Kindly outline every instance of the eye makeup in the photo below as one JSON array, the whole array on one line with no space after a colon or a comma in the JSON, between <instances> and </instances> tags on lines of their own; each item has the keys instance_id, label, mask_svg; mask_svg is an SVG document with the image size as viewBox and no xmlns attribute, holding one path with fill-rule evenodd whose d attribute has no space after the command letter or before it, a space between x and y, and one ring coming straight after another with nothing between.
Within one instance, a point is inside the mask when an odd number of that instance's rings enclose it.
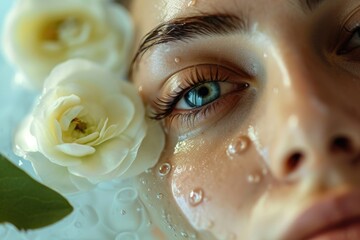
<instances>
[{"instance_id":1,"label":"eye makeup","mask_svg":"<svg viewBox=\"0 0 360 240\"><path fill-rule=\"evenodd\" d=\"M202 64L189 67L176 73L169 78L167 85L158 98L154 102L154 111L151 117L157 120L165 119L169 123L176 121L179 124L190 128L201 122L202 122L225 109L224 105L228 106L236 103L250 85L249 84L250 76L244 73L237 73L230 69L223 66L212 64ZM191 104L192 100L196 104Z\"/></svg>"}]
</instances>

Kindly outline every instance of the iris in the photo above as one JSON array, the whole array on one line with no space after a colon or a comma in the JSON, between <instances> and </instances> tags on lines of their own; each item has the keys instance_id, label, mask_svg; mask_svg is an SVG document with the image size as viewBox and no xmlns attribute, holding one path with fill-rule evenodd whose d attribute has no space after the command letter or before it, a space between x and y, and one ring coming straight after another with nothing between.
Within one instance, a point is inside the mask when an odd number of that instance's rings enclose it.
<instances>
[{"instance_id":1,"label":"iris","mask_svg":"<svg viewBox=\"0 0 360 240\"><path fill-rule=\"evenodd\" d=\"M220 86L218 82L207 82L209 83L204 83L188 91L184 96L185 102L192 108L198 108L203 106L214 101L219 98L221 93Z\"/></svg>"}]
</instances>

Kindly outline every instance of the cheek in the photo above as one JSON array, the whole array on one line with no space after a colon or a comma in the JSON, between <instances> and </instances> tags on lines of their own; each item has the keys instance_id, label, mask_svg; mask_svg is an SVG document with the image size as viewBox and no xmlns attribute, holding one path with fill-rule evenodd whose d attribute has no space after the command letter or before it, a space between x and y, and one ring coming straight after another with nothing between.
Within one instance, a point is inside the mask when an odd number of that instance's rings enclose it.
<instances>
[{"instance_id":1,"label":"cheek","mask_svg":"<svg viewBox=\"0 0 360 240\"><path fill-rule=\"evenodd\" d=\"M211 136L198 136L199 140L188 140L177 144L184 147L175 149L175 153L170 159L172 166L174 167L170 181L172 193L176 202L192 226L198 230L209 230L215 234L213 235L226 237L231 232L238 232L239 227L246 227L248 217L257 200L267 188L268 178L267 170L262 159L249 139L245 137L247 141L245 147L235 154L231 155L233 149L228 147L233 145L234 140L226 141L221 141L207 142L202 139L211 139ZM223 216L227 216L225 220Z\"/></svg>"}]
</instances>

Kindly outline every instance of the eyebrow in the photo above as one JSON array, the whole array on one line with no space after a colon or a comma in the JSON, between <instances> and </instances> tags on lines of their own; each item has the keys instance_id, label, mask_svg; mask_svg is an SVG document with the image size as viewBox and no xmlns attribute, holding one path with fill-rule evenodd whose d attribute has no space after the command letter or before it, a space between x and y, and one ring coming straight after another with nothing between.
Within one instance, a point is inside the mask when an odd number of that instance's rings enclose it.
<instances>
[{"instance_id":1,"label":"eyebrow","mask_svg":"<svg viewBox=\"0 0 360 240\"><path fill-rule=\"evenodd\" d=\"M186 42L191 39L202 36L219 35L225 35L237 32L249 32L248 18L241 14L240 16L228 14L214 14L212 15L203 15L179 18L174 19L160 24L147 34L144 36L139 48L132 61L130 71L130 75L135 64L148 50L157 45L178 41ZM293 0L291 1L297 3L304 12L313 11L326 0Z\"/></svg>"},{"instance_id":2,"label":"eyebrow","mask_svg":"<svg viewBox=\"0 0 360 240\"><path fill-rule=\"evenodd\" d=\"M161 44L178 41L186 42L191 39L202 36L219 35L225 35L236 32L248 32L248 27L246 18L228 14L215 14L213 15L204 15L180 18L178 18L162 23L145 35L135 56L132 62L132 65L140 58L144 55L146 51L155 46Z\"/></svg>"}]
</instances>

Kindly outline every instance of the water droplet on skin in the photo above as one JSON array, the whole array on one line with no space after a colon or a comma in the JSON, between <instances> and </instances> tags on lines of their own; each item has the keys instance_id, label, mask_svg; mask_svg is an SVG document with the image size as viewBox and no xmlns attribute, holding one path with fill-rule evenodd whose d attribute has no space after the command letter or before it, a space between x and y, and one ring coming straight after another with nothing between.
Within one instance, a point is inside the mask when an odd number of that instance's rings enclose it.
<instances>
[{"instance_id":1,"label":"water droplet on skin","mask_svg":"<svg viewBox=\"0 0 360 240\"><path fill-rule=\"evenodd\" d=\"M178 57L177 57L174 59L175 63L180 63L181 59Z\"/></svg>"},{"instance_id":2,"label":"water droplet on skin","mask_svg":"<svg viewBox=\"0 0 360 240\"><path fill-rule=\"evenodd\" d=\"M232 159L238 155L239 155L244 152L248 147L250 143L250 141L248 137L244 136L241 137L233 141L228 147L226 152L229 158Z\"/></svg>"},{"instance_id":3,"label":"water droplet on skin","mask_svg":"<svg viewBox=\"0 0 360 240\"><path fill-rule=\"evenodd\" d=\"M214 227L214 222L210 220L206 223L205 228L206 229L210 229Z\"/></svg>"},{"instance_id":4,"label":"water droplet on skin","mask_svg":"<svg viewBox=\"0 0 360 240\"><path fill-rule=\"evenodd\" d=\"M175 227L173 225L169 224L168 227L170 230L175 231Z\"/></svg>"},{"instance_id":5,"label":"water droplet on skin","mask_svg":"<svg viewBox=\"0 0 360 240\"><path fill-rule=\"evenodd\" d=\"M126 216L126 210L122 209L121 208L120 214L124 216L125 214Z\"/></svg>"},{"instance_id":6,"label":"water droplet on skin","mask_svg":"<svg viewBox=\"0 0 360 240\"><path fill-rule=\"evenodd\" d=\"M162 193L158 193L157 195L157 199L159 199L159 200L163 198L163 194Z\"/></svg>"},{"instance_id":7,"label":"water droplet on skin","mask_svg":"<svg viewBox=\"0 0 360 240\"><path fill-rule=\"evenodd\" d=\"M187 233L183 231L182 230L181 235L182 237L187 238L189 237Z\"/></svg>"},{"instance_id":8,"label":"water droplet on skin","mask_svg":"<svg viewBox=\"0 0 360 240\"><path fill-rule=\"evenodd\" d=\"M190 234L190 238L193 239L197 239L197 235L195 233L191 233L193 234Z\"/></svg>"},{"instance_id":9,"label":"water droplet on skin","mask_svg":"<svg viewBox=\"0 0 360 240\"><path fill-rule=\"evenodd\" d=\"M203 191L202 189L194 189L196 190L192 190L189 195L189 201L192 206L196 206L200 204L203 200L204 196Z\"/></svg>"},{"instance_id":10,"label":"water droplet on skin","mask_svg":"<svg viewBox=\"0 0 360 240\"><path fill-rule=\"evenodd\" d=\"M196 5L197 1L198 0L190 0L188 4L188 7L192 7Z\"/></svg>"},{"instance_id":11,"label":"water droplet on skin","mask_svg":"<svg viewBox=\"0 0 360 240\"><path fill-rule=\"evenodd\" d=\"M247 181L250 183L258 183L262 180L261 179L260 175L256 175L258 174L254 175L250 175L247 177Z\"/></svg>"},{"instance_id":12,"label":"water droplet on skin","mask_svg":"<svg viewBox=\"0 0 360 240\"><path fill-rule=\"evenodd\" d=\"M165 220L167 212L165 211L167 210L163 209L161 211L161 215Z\"/></svg>"},{"instance_id":13,"label":"water droplet on skin","mask_svg":"<svg viewBox=\"0 0 360 240\"><path fill-rule=\"evenodd\" d=\"M143 89L143 86L139 86L138 88L138 92L141 93L142 93Z\"/></svg>"},{"instance_id":14,"label":"water droplet on skin","mask_svg":"<svg viewBox=\"0 0 360 240\"><path fill-rule=\"evenodd\" d=\"M171 165L169 163L165 163L161 165L158 170L158 174L161 176L166 176L171 170Z\"/></svg>"},{"instance_id":15,"label":"water droplet on skin","mask_svg":"<svg viewBox=\"0 0 360 240\"><path fill-rule=\"evenodd\" d=\"M143 178L141 178L140 181L143 185L146 185L147 183L147 181Z\"/></svg>"}]
</instances>

